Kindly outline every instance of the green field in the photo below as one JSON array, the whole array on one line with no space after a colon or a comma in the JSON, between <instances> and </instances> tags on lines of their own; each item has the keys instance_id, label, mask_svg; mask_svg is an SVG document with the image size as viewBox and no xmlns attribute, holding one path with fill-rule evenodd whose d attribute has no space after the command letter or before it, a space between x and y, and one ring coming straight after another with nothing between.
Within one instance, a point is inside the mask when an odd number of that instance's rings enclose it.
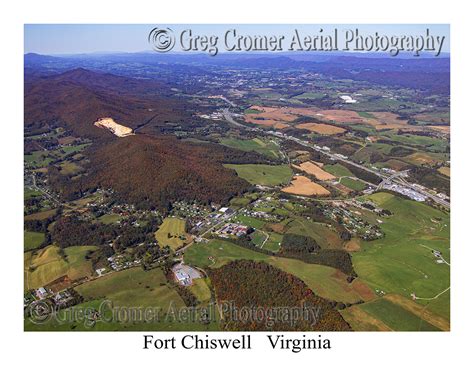
<instances>
[{"instance_id":1,"label":"green field","mask_svg":"<svg viewBox=\"0 0 474 379\"><path fill-rule=\"evenodd\" d=\"M354 176L354 175L350 170L338 163L337 163L333 165L326 165L324 166L324 170L333 175L338 177L347 176Z\"/></svg>"},{"instance_id":2,"label":"green field","mask_svg":"<svg viewBox=\"0 0 474 379\"><path fill-rule=\"evenodd\" d=\"M283 237L283 235L275 233L269 232L268 231L269 236L268 240L265 243L263 247L266 250L268 250L272 252L278 252L280 249L280 245L282 241Z\"/></svg>"},{"instance_id":3,"label":"green field","mask_svg":"<svg viewBox=\"0 0 474 379\"><path fill-rule=\"evenodd\" d=\"M208 284L209 278L201 278L199 279L195 279L194 278L192 286L188 289L195 295L198 300L198 301L202 303L210 300L211 298L211 291Z\"/></svg>"},{"instance_id":4,"label":"green field","mask_svg":"<svg viewBox=\"0 0 474 379\"><path fill-rule=\"evenodd\" d=\"M183 219L172 217L168 217L163 220L163 222L155 233L155 237L161 247L169 246L171 248L175 250L179 248L184 245L185 241L185 227L186 223Z\"/></svg>"},{"instance_id":5,"label":"green field","mask_svg":"<svg viewBox=\"0 0 474 379\"><path fill-rule=\"evenodd\" d=\"M253 151L262 154L271 158L280 158L279 150L279 146L271 140L256 138L250 139L248 140L232 138L224 138L219 142L226 146L238 149L244 151Z\"/></svg>"},{"instance_id":6,"label":"green field","mask_svg":"<svg viewBox=\"0 0 474 379\"><path fill-rule=\"evenodd\" d=\"M440 251L449 263L450 257L449 243L450 239L450 228L449 215L424 204L400 198L388 193L377 193L366 197L383 208L391 211L393 215L384 219L381 227L385 234L385 238L370 242L362 242L361 251L353 255L354 267L360 278L367 282L375 290L382 290L386 293L394 293L409 297L413 293L422 298L432 298L450 286L450 269L448 265L438 263L430 250L435 249ZM432 306L432 311L449 320L449 296L444 296L436 299L436 306ZM430 300L419 300L420 303L430 305Z\"/></svg>"},{"instance_id":7,"label":"green field","mask_svg":"<svg viewBox=\"0 0 474 379\"><path fill-rule=\"evenodd\" d=\"M275 186L288 183L292 176L292 169L287 165L276 165L254 164L244 164L240 165L234 164L225 164L224 166L232 169L237 172L238 176L246 180L250 183L256 185L271 186Z\"/></svg>"},{"instance_id":8,"label":"green field","mask_svg":"<svg viewBox=\"0 0 474 379\"><path fill-rule=\"evenodd\" d=\"M328 224L318 223L302 218L295 218L288 224L289 228L286 233L290 233L305 236L313 238L323 249L338 249L342 248L342 241L337 233L333 230L328 227Z\"/></svg>"},{"instance_id":9,"label":"green field","mask_svg":"<svg viewBox=\"0 0 474 379\"><path fill-rule=\"evenodd\" d=\"M24 199L26 200L35 197L41 196L43 194L39 191L34 189L28 188L25 187L24 192Z\"/></svg>"},{"instance_id":10,"label":"green field","mask_svg":"<svg viewBox=\"0 0 474 379\"><path fill-rule=\"evenodd\" d=\"M258 247L262 247L263 242L266 240L267 236L267 234L259 230L257 230L251 234L251 239L254 245Z\"/></svg>"},{"instance_id":11,"label":"green field","mask_svg":"<svg viewBox=\"0 0 474 379\"><path fill-rule=\"evenodd\" d=\"M363 182L349 178L342 178L341 180L341 184L351 189L356 191L360 191L364 190L366 186Z\"/></svg>"},{"instance_id":12,"label":"green field","mask_svg":"<svg viewBox=\"0 0 474 379\"><path fill-rule=\"evenodd\" d=\"M72 146L65 146L55 150L47 151L34 151L30 154L24 154L24 161L29 167L34 168L46 167L52 162L58 159L64 158L68 154L81 151L90 145L90 143L83 144Z\"/></svg>"},{"instance_id":13,"label":"green field","mask_svg":"<svg viewBox=\"0 0 474 379\"><path fill-rule=\"evenodd\" d=\"M372 119L376 117L370 113L361 111L362 112L356 112L360 115L359 116L366 118L370 118Z\"/></svg>"},{"instance_id":14,"label":"green field","mask_svg":"<svg viewBox=\"0 0 474 379\"><path fill-rule=\"evenodd\" d=\"M87 252L97 249L93 246L76 246L67 248L63 251L58 247L51 245L37 252L25 255L25 285L27 289L35 289L46 285L66 275L72 280L76 280L80 278L93 275L92 265L90 261L85 258Z\"/></svg>"},{"instance_id":15,"label":"green field","mask_svg":"<svg viewBox=\"0 0 474 379\"><path fill-rule=\"evenodd\" d=\"M106 214L98 218L98 220L102 223L105 224L111 224L121 220L121 216L117 214Z\"/></svg>"},{"instance_id":16,"label":"green field","mask_svg":"<svg viewBox=\"0 0 474 379\"><path fill-rule=\"evenodd\" d=\"M116 330L197 330L218 330L219 326L215 320L208 324L186 318L184 313L182 320L177 320L178 311L185 306L180 296L168 282L161 269L156 269L144 271L140 268L133 268L112 273L92 281L82 284L76 288L77 292L84 297L85 302L73 308L79 309L93 309L102 311L101 315L106 316L90 326L83 320L62 323L54 320L44 325L36 325L25 319L25 330L66 330L89 331ZM124 322L130 314L139 315L138 311L148 309L147 315L154 315L147 321ZM203 289L208 285L204 281L202 286L198 283L201 299L209 295ZM112 312L111 307L122 307L124 312ZM136 307L130 313L126 313L128 308L123 307ZM110 303L103 303L106 299Z\"/></svg>"},{"instance_id":17,"label":"green field","mask_svg":"<svg viewBox=\"0 0 474 379\"><path fill-rule=\"evenodd\" d=\"M317 294L322 297L333 300L351 303L359 301L361 297L356 288L347 282L346 276L339 271L333 268L325 266L313 264L309 264L298 260L272 256L247 249L226 241L217 240L213 240L208 243L195 244L186 250L185 257L185 263L202 268L218 268L234 260L243 259L258 261L264 261L289 273L301 279Z\"/></svg>"},{"instance_id":18,"label":"green field","mask_svg":"<svg viewBox=\"0 0 474 379\"><path fill-rule=\"evenodd\" d=\"M45 238L45 237L44 233L38 232L36 232L24 231L24 251L26 251L38 248L44 242Z\"/></svg>"},{"instance_id":19,"label":"green field","mask_svg":"<svg viewBox=\"0 0 474 379\"><path fill-rule=\"evenodd\" d=\"M97 250L97 246L72 246L64 249L64 253L69 266L67 275L73 280L84 277L91 276L93 272L92 264L90 260L86 258L87 253Z\"/></svg>"},{"instance_id":20,"label":"green field","mask_svg":"<svg viewBox=\"0 0 474 379\"><path fill-rule=\"evenodd\" d=\"M295 99L302 99L300 100L309 99L307 100L321 99L325 97L326 95L325 93L315 92L305 92L305 93L292 97Z\"/></svg>"},{"instance_id":21,"label":"green field","mask_svg":"<svg viewBox=\"0 0 474 379\"><path fill-rule=\"evenodd\" d=\"M400 306L382 298L375 301L359 305L361 309L378 320L382 321L386 325L393 330L402 331L439 331L440 329L436 327Z\"/></svg>"},{"instance_id":22,"label":"green field","mask_svg":"<svg viewBox=\"0 0 474 379\"><path fill-rule=\"evenodd\" d=\"M258 229L258 228L262 228L265 224L266 222L260 219L240 214L232 218L233 222L234 221L250 227Z\"/></svg>"},{"instance_id":23,"label":"green field","mask_svg":"<svg viewBox=\"0 0 474 379\"><path fill-rule=\"evenodd\" d=\"M114 305L123 306L142 306L167 307L171 300L175 302L176 306L185 306L178 294L168 285L164 274L161 269L156 269L145 271L141 268L137 267L130 269L112 273L95 280L76 287L76 291L83 296L85 300L99 299L104 298L113 301Z\"/></svg>"}]
</instances>

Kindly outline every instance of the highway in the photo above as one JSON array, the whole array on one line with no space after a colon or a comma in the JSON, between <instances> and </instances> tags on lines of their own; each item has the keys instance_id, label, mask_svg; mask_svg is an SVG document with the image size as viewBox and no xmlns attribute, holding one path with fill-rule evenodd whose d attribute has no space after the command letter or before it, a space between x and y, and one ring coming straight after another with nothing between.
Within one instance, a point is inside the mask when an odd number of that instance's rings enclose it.
<instances>
[{"instance_id":1,"label":"highway","mask_svg":"<svg viewBox=\"0 0 474 379\"><path fill-rule=\"evenodd\" d=\"M288 136L282 133L278 135L271 131L267 131L260 128L247 126L236 121L232 118L232 115L228 108L223 110L223 115L226 121L235 126L252 130L259 133L263 132L278 138L290 140L303 146L314 150L329 157L334 160L342 161L348 164L376 175L382 179L382 183L388 184L392 182L410 189L417 192L430 199L436 203L450 209L450 203L445 200L422 189L400 177L404 172L399 173L392 175L387 175L342 157L340 155L331 153L317 148L312 144L292 136Z\"/></svg>"}]
</instances>

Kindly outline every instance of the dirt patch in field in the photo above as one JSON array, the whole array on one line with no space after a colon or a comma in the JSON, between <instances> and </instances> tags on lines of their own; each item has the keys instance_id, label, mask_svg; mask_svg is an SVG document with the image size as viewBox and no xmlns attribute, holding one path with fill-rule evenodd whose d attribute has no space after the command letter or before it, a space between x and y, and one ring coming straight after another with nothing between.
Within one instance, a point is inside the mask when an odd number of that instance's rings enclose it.
<instances>
[{"instance_id":1,"label":"dirt patch in field","mask_svg":"<svg viewBox=\"0 0 474 379\"><path fill-rule=\"evenodd\" d=\"M425 307L409 299L397 294L389 294L383 297L389 301L402 307L412 313L416 315L425 321L444 331L450 331L450 326L449 321L435 314L430 311L425 309Z\"/></svg>"},{"instance_id":2,"label":"dirt patch in field","mask_svg":"<svg viewBox=\"0 0 474 379\"><path fill-rule=\"evenodd\" d=\"M326 181L336 179L334 178L336 177L320 168L320 166L315 163L311 161L308 161L303 163L298 166L296 165L292 165L296 168L314 176L319 180Z\"/></svg>"},{"instance_id":3,"label":"dirt patch in field","mask_svg":"<svg viewBox=\"0 0 474 379\"><path fill-rule=\"evenodd\" d=\"M421 152L417 152L402 158L406 161L416 165L417 164L434 164L439 162L441 162L428 154Z\"/></svg>"},{"instance_id":4,"label":"dirt patch in field","mask_svg":"<svg viewBox=\"0 0 474 379\"><path fill-rule=\"evenodd\" d=\"M346 130L342 128L335 126L326 124L318 123L302 123L304 124L300 124L296 125L296 128L299 129L309 130L309 131L324 135L332 135L341 134L345 132Z\"/></svg>"},{"instance_id":5,"label":"dirt patch in field","mask_svg":"<svg viewBox=\"0 0 474 379\"><path fill-rule=\"evenodd\" d=\"M48 289L56 293L65 289L71 286L72 282L70 278L66 275L57 279L45 286Z\"/></svg>"},{"instance_id":6,"label":"dirt patch in field","mask_svg":"<svg viewBox=\"0 0 474 379\"><path fill-rule=\"evenodd\" d=\"M341 123L363 123L366 119L360 116L357 112L353 111L345 110L323 110L318 113L319 117L322 117L328 120Z\"/></svg>"},{"instance_id":7,"label":"dirt patch in field","mask_svg":"<svg viewBox=\"0 0 474 379\"><path fill-rule=\"evenodd\" d=\"M272 231L281 234L285 233L287 227L288 226L280 223L268 223L270 224L266 224L266 228L270 229Z\"/></svg>"},{"instance_id":8,"label":"dirt patch in field","mask_svg":"<svg viewBox=\"0 0 474 379\"><path fill-rule=\"evenodd\" d=\"M353 190L347 187L340 183L333 185L336 189L340 191L343 195L347 195L354 191Z\"/></svg>"},{"instance_id":9,"label":"dirt patch in field","mask_svg":"<svg viewBox=\"0 0 474 379\"><path fill-rule=\"evenodd\" d=\"M289 186L282 189L283 192L297 195L310 196L329 196L330 192L327 189L320 185L311 181L311 180L303 176L295 176L291 182Z\"/></svg>"},{"instance_id":10,"label":"dirt patch in field","mask_svg":"<svg viewBox=\"0 0 474 379\"><path fill-rule=\"evenodd\" d=\"M375 299L376 295L370 287L359 279L355 279L352 283L351 285L353 290L357 292L361 298L365 301L369 301Z\"/></svg>"},{"instance_id":11,"label":"dirt patch in field","mask_svg":"<svg viewBox=\"0 0 474 379\"><path fill-rule=\"evenodd\" d=\"M352 239L344 243L343 247L346 251L351 252L355 252L360 250L360 240L357 238L352 238Z\"/></svg>"}]
</instances>

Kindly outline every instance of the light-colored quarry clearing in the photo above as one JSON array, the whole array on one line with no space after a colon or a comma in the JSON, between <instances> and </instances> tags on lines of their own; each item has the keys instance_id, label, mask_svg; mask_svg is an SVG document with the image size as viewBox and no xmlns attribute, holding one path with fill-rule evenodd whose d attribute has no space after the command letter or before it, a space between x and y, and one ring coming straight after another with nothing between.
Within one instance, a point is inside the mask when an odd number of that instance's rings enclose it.
<instances>
[{"instance_id":1,"label":"light-colored quarry clearing","mask_svg":"<svg viewBox=\"0 0 474 379\"><path fill-rule=\"evenodd\" d=\"M315 163L311 161L307 161L299 165L300 166L295 165L295 167L309 174L313 175L319 180L326 181L335 179L335 176L323 170L320 166Z\"/></svg>"},{"instance_id":2,"label":"light-colored quarry clearing","mask_svg":"<svg viewBox=\"0 0 474 379\"><path fill-rule=\"evenodd\" d=\"M295 176L289 186L282 189L282 191L288 193L297 195L310 196L314 195L321 196L326 196L330 195L330 192L322 186L318 184L313 182L306 177L302 176Z\"/></svg>"},{"instance_id":3,"label":"light-colored quarry clearing","mask_svg":"<svg viewBox=\"0 0 474 379\"><path fill-rule=\"evenodd\" d=\"M119 137L124 137L132 135L134 135L133 130L133 129L117 123L112 118L108 117L104 118L101 118L97 120L93 125L100 128L104 128L108 130L114 134Z\"/></svg>"}]
</instances>

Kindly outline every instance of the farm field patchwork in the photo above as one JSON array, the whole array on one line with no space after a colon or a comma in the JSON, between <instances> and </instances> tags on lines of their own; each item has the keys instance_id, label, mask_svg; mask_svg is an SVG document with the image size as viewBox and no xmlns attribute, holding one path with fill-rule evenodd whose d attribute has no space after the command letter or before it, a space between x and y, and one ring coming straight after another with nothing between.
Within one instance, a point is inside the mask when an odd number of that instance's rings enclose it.
<instances>
[{"instance_id":1,"label":"farm field patchwork","mask_svg":"<svg viewBox=\"0 0 474 379\"><path fill-rule=\"evenodd\" d=\"M314 264L309 264L298 260L268 255L250 250L226 241L213 240L208 243L195 244L185 251L185 262L191 265L204 268L215 268L220 267L234 260L243 259L258 261L264 261L289 273L301 279L318 295L332 300L347 302L351 303L359 301L365 294L366 291L370 291L365 285L355 286L348 283L344 274L338 270L330 267Z\"/></svg>"},{"instance_id":2,"label":"farm field patchwork","mask_svg":"<svg viewBox=\"0 0 474 379\"><path fill-rule=\"evenodd\" d=\"M423 300L433 298L447 289L450 284L450 268L447 264L438 262L432 251L436 250L441 252L445 260L449 263L450 256L449 243L450 230L449 223L449 215L424 204L400 198L388 193L378 193L367 197L383 208L391 211L393 215L386 218L381 226L386 235L384 239L368 242L362 242L360 251L353 255L354 266L360 278L367 282L374 290L389 293L396 293L408 298L413 294L423 299L417 300L420 304L429 305L431 300ZM443 317L449 317L449 297L443 297L436 300L444 303L442 307L445 311L439 314ZM438 312L439 305L432 312Z\"/></svg>"},{"instance_id":3,"label":"farm field patchwork","mask_svg":"<svg viewBox=\"0 0 474 379\"><path fill-rule=\"evenodd\" d=\"M221 144L244 151L253 151L267 156L271 158L279 158L279 152L278 145L274 142L270 140L265 140L260 138L256 138L245 140L233 138L225 138L220 141Z\"/></svg>"},{"instance_id":4,"label":"farm field patchwork","mask_svg":"<svg viewBox=\"0 0 474 379\"><path fill-rule=\"evenodd\" d=\"M314 176L319 180L326 181L335 179L335 176L327 172L316 164L310 161L308 161L299 165L295 165L295 167L305 172Z\"/></svg>"}]
</instances>

